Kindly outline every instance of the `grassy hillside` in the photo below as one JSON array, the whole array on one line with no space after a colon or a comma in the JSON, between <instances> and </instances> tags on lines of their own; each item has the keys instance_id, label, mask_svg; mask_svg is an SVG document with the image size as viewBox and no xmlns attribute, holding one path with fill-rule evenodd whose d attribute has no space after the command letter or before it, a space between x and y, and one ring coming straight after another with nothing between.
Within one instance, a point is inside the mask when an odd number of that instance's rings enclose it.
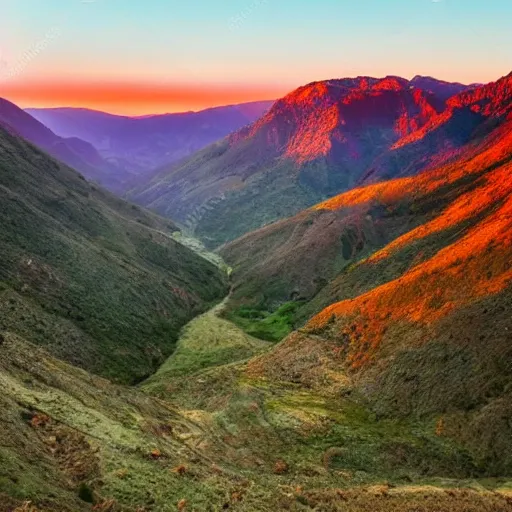
<instances>
[{"instance_id":1,"label":"grassy hillside","mask_svg":"<svg viewBox=\"0 0 512 512\"><path fill-rule=\"evenodd\" d=\"M218 382L207 391L197 388L198 384L207 383L212 384L208 377L203 380L203 374L208 376L218 368L221 375L225 372L226 365L249 359L269 349L270 344L248 335L228 321L220 317L225 305L225 301L214 308L191 321L182 332L176 350L154 375L143 383L143 389L151 394L166 398L187 408L203 407L207 401L212 392L220 395L230 386L230 378L226 383Z\"/></svg>"},{"instance_id":2,"label":"grassy hillside","mask_svg":"<svg viewBox=\"0 0 512 512\"><path fill-rule=\"evenodd\" d=\"M292 510L403 512L414 510L425 512L510 512L511 482L504 479L474 479L471 459L457 445L435 434L435 424L409 424L405 422L378 422L363 409L345 400L329 400L313 393L280 387L273 388L245 377L212 389L208 372L202 374L203 383L190 378L189 382L205 387L203 411L181 409L132 388L115 385L50 357L45 351L10 333L4 333L0 347L0 375L2 415L0 434L0 512L49 512L106 511L110 512L235 510L240 512ZM221 374L241 372L243 365L211 368Z\"/></svg>"},{"instance_id":3,"label":"grassy hillside","mask_svg":"<svg viewBox=\"0 0 512 512\"><path fill-rule=\"evenodd\" d=\"M0 331L9 330L45 347L55 355L91 371L122 381L136 381L153 372L173 350L179 330L190 318L227 294L226 276L218 268L171 238L171 233L177 229L173 224L114 197L88 183L77 173L54 160L14 135L0 129L0 216L3 220L0 235Z\"/></svg>"},{"instance_id":4,"label":"grassy hillside","mask_svg":"<svg viewBox=\"0 0 512 512\"><path fill-rule=\"evenodd\" d=\"M60 161L77 170L90 180L100 183L111 190L121 191L123 183L130 179L131 173L124 167L108 161L102 157L94 146L82 139L74 137L64 138L57 135L41 122L9 101L0 98L0 126L8 130L12 130L17 134L30 142Z\"/></svg>"}]
</instances>

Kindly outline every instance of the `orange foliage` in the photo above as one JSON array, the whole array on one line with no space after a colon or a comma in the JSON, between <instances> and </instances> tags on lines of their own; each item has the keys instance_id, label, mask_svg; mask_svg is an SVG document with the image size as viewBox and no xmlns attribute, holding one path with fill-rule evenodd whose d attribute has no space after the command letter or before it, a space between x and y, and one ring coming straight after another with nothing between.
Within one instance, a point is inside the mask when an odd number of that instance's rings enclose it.
<instances>
[{"instance_id":1,"label":"orange foliage","mask_svg":"<svg viewBox=\"0 0 512 512\"><path fill-rule=\"evenodd\" d=\"M443 435L445 430L444 419L442 418L440 418L437 423L436 426L436 434L437 436L441 436Z\"/></svg>"},{"instance_id":2,"label":"orange foliage","mask_svg":"<svg viewBox=\"0 0 512 512\"><path fill-rule=\"evenodd\" d=\"M313 207L314 210L337 210L377 202L381 204L391 204L406 199L419 198L456 182L468 175L473 174L477 175L487 169L492 162L499 162L508 158L512 155L512 125L508 122L486 143L488 147L479 145L465 150L465 154L455 161L434 169L428 170L414 177L400 178L354 189L327 200Z\"/></svg>"},{"instance_id":3,"label":"orange foliage","mask_svg":"<svg viewBox=\"0 0 512 512\"><path fill-rule=\"evenodd\" d=\"M427 325L481 297L497 293L505 288L512 280L512 267L510 263L512 244L512 163L498 167L479 180L479 187L461 196L437 218L405 235L379 252L373 259L385 258L400 246L418 238L453 226L468 218L472 218L488 209L488 215L474 225L466 234L451 245L441 250L430 259L417 265L400 277L352 300L346 300L328 307L310 321L309 327L318 328L326 326L334 315L337 320L340 333L349 339L348 360L355 369L368 362L378 349L391 322L409 322ZM482 156L488 167L492 162L488 152ZM471 172L474 168L465 170Z\"/></svg>"},{"instance_id":4,"label":"orange foliage","mask_svg":"<svg viewBox=\"0 0 512 512\"><path fill-rule=\"evenodd\" d=\"M453 117L456 111L466 108L485 117L500 117L510 113L512 92L512 78L508 76L488 85L482 86L475 89L463 92L451 98L447 101L447 109L443 112L432 117L427 123L411 133L402 137L400 140L393 145L393 149L397 149L420 140L446 123Z\"/></svg>"},{"instance_id":5,"label":"orange foliage","mask_svg":"<svg viewBox=\"0 0 512 512\"><path fill-rule=\"evenodd\" d=\"M311 111L305 122L301 124L288 145L285 156L293 159L298 163L302 163L319 157L328 155L332 147L331 136L333 130L338 126L340 118L340 112L335 104L322 113L322 117L321 122L318 122L318 112L315 110Z\"/></svg>"},{"instance_id":6,"label":"orange foliage","mask_svg":"<svg viewBox=\"0 0 512 512\"><path fill-rule=\"evenodd\" d=\"M100 512L114 512L117 508L117 503L115 500L111 499L109 500L103 501L102 503L95 505L92 509L93 511Z\"/></svg>"},{"instance_id":7,"label":"orange foliage","mask_svg":"<svg viewBox=\"0 0 512 512\"><path fill-rule=\"evenodd\" d=\"M334 142L345 145L347 155L354 159L359 159L365 147L357 133L366 130L367 125L387 130L394 127L397 139L417 130L438 113L424 92L418 89L412 91L406 80L395 77L380 79L365 77L358 78L315 82L299 88L277 102L265 116L251 126L238 132L230 137L231 144L247 139L259 136L267 147L271 147L278 152L300 164L331 155Z\"/></svg>"},{"instance_id":8,"label":"orange foliage","mask_svg":"<svg viewBox=\"0 0 512 512\"><path fill-rule=\"evenodd\" d=\"M387 257L400 248L414 241L456 226L466 220L476 217L490 207L506 199L512 188L511 180L512 174L512 164L503 167L500 171L481 179L480 187L462 195L437 217L431 221L412 230L397 239L371 257L369 261L377 261Z\"/></svg>"},{"instance_id":9,"label":"orange foliage","mask_svg":"<svg viewBox=\"0 0 512 512\"><path fill-rule=\"evenodd\" d=\"M151 458L156 459L161 458L162 456L162 454L160 450L158 449L154 449L151 453Z\"/></svg>"},{"instance_id":10,"label":"orange foliage","mask_svg":"<svg viewBox=\"0 0 512 512\"><path fill-rule=\"evenodd\" d=\"M32 418L30 423L33 428L45 427L51 421L50 417L44 414L37 414L32 417Z\"/></svg>"},{"instance_id":11,"label":"orange foliage","mask_svg":"<svg viewBox=\"0 0 512 512\"><path fill-rule=\"evenodd\" d=\"M289 471L289 467L287 463L283 460L279 460L275 463L274 467L274 471L273 469L274 474L284 474L288 472Z\"/></svg>"}]
</instances>

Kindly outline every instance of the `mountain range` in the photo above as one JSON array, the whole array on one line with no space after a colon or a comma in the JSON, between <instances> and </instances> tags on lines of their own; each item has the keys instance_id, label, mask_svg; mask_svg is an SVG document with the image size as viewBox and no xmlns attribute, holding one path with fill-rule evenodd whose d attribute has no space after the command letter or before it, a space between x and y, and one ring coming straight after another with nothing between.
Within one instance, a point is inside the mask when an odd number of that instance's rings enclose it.
<instances>
[{"instance_id":1,"label":"mountain range","mask_svg":"<svg viewBox=\"0 0 512 512\"><path fill-rule=\"evenodd\" d=\"M140 174L144 180L147 173L163 166L182 159L254 121L263 115L273 104L268 101L263 101L208 109L203 111L136 117L119 116L86 109L68 108L42 109L27 109L28 113L61 137L70 138L78 138L94 146L105 160L135 177L135 184Z\"/></svg>"},{"instance_id":2,"label":"mountain range","mask_svg":"<svg viewBox=\"0 0 512 512\"><path fill-rule=\"evenodd\" d=\"M0 98L0 126L18 134L42 149L55 158L76 169L89 179L103 183L107 187L117 190L119 186L119 169L106 161L99 153L94 146L83 140L76 137L61 137L57 135L49 128L9 101Z\"/></svg>"},{"instance_id":3,"label":"mountain range","mask_svg":"<svg viewBox=\"0 0 512 512\"><path fill-rule=\"evenodd\" d=\"M0 127L0 208L2 220L0 278L0 330L22 335L26 340L42 345L55 355L83 368L124 381L140 380L171 352L181 326L211 301L223 296L227 286L222 271L174 240L171 235L179 229L174 224L129 204L88 182L77 172L53 159L16 135Z\"/></svg>"},{"instance_id":4,"label":"mountain range","mask_svg":"<svg viewBox=\"0 0 512 512\"><path fill-rule=\"evenodd\" d=\"M449 109L446 98L453 92L473 88L419 77L411 81L391 76L383 79L366 77L315 82L299 88L280 100L259 120L154 177L149 184L138 188L129 195L131 199L188 226L211 247L215 247L275 220L289 216L326 198L372 180L387 179L400 175L413 174L424 168L440 148L433 139L426 153L412 144L414 135L444 115ZM472 127L472 119L463 119L464 129L454 135L446 134L446 143L454 147L465 142ZM425 83L429 90L418 88Z\"/></svg>"},{"instance_id":5,"label":"mountain range","mask_svg":"<svg viewBox=\"0 0 512 512\"><path fill-rule=\"evenodd\" d=\"M292 217L250 233L222 248L221 253L233 269L233 290L227 316L254 334L267 337L284 318L295 330L276 349L249 362L248 374L271 381L291 382L301 388L314 389L337 396L355 392L382 417L441 417L445 436L461 439L482 465L501 475L510 471L512 459L506 455L512 438L510 314L508 310L512 296L512 74L496 82L456 96L448 101L448 109L412 139L418 142L455 131L461 116L468 120L466 109L478 116L469 142L438 154L436 163L415 176L404 177L360 187L334 197Z\"/></svg>"}]
</instances>

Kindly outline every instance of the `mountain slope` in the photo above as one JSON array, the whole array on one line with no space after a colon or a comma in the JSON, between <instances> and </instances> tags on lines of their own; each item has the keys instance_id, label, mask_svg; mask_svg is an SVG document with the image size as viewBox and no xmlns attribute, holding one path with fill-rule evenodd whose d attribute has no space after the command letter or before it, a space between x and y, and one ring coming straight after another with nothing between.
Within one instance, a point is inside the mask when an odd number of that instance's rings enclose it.
<instances>
[{"instance_id":1,"label":"mountain slope","mask_svg":"<svg viewBox=\"0 0 512 512\"><path fill-rule=\"evenodd\" d=\"M146 186L134 191L131 197L137 202L185 223L210 246L216 246L270 222L293 214L339 192L352 188L365 180L394 177L409 168L409 173L418 172L429 163L423 152L392 151L393 147L400 141L421 129L444 112L446 92L441 98L417 88L409 81L396 77L381 79L360 77L312 83L300 88L275 103L271 110L257 122L163 173ZM378 158L393 152L393 157L380 162ZM427 157L439 148L427 148Z\"/></svg>"},{"instance_id":2,"label":"mountain slope","mask_svg":"<svg viewBox=\"0 0 512 512\"><path fill-rule=\"evenodd\" d=\"M123 167L135 174L145 175L147 172L179 160L254 121L266 112L273 105L269 100L244 104L213 108L198 112L189 112L129 118L85 109L66 108L46 109L27 109L28 113L62 137L77 137L88 142L100 151L104 158Z\"/></svg>"},{"instance_id":3,"label":"mountain slope","mask_svg":"<svg viewBox=\"0 0 512 512\"><path fill-rule=\"evenodd\" d=\"M486 109L486 118L479 125L471 141L455 150L450 144L448 151L438 153L432 160L431 168L415 176L386 181L344 193L296 216L276 223L244 236L222 248L220 252L233 268L234 302L246 302L267 309L290 300L309 300L342 270L403 235L427 228L429 222L447 208L454 226L444 225L447 234L479 214L487 206L488 194L483 192L484 176L508 160L510 152L511 81L510 77L466 95L453 98L448 102L465 105L468 110ZM449 110L442 123L436 122L430 132L420 131L421 137L411 145L421 149L425 140L438 138L446 143L448 139L445 135L439 136L438 131L454 131L459 123L455 110ZM459 208L460 196L474 188L483 194L472 198L473 211ZM434 246L418 242L420 252L432 252Z\"/></svg>"},{"instance_id":4,"label":"mountain slope","mask_svg":"<svg viewBox=\"0 0 512 512\"><path fill-rule=\"evenodd\" d=\"M174 225L123 201L86 182L79 174L54 160L17 136L0 128L0 214L3 226L0 235L0 329L20 334L30 341L43 345L55 355L94 372L125 381L136 380L149 373L172 351L181 326L211 302L220 299L226 292L225 276L216 267L171 238L171 232L177 229Z\"/></svg>"},{"instance_id":5,"label":"mountain slope","mask_svg":"<svg viewBox=\"0 0 512 512\"><path fill-rule=\"evenodd\" d=\"M319 505L329 512L371 510L375 512L406 512L414 509L426 512L508 512L512 509L507 486L501 481L484 480L485 488L476 480L450 480L435 477L437 470L446 475L466 471L472 466L457 445L434 434L430 425L421 428L387 420L380 424L345 401L328 402L320 397L277 388L271 393L246 382L237 389L233 386L231 406L215 415L206 411L183 410L134 388L117 386L53 358L41 349L12 334L7 334L0 345L0 372L2 423L0 431L0 512L72 512L85 511L134 512L144 510L235 510L242 512L313 509ZM341 461L345 466L357 468L371 459L370 472L339 470L339 452L327 448L340 434L353 451L352 460ZM396 468L395 483L383 483L382 475L373 474L375 465ZM403 475L414 475L410 467L418 463L430 476L419 478L417 484L407 484ZM275 465L284 455L291 465L285 472L275 473ZM236 423L236 431L226 420ZM258 410L265 407L265 418ZM189 379L197 385L201 379ZM192 398L201 400L201 393Z\"/></svg>"},{"instance_id":6,"label":"mountain slope","mask_svg":"<svg viewBox=\"0 0 512 512\"><path fill-rule=\"evenodd\" d=\"M40 122L12 103L0 98L0 125L15 132L59 160L65 163L83 174L87 179L96 181L113 190L119 190L120 183L127 178L126 172L104 160L95 148L87 142L76 137L64 138L58 136Z\"/></svg>"},{"instance_id":7,"label":"mountain slope","mask_svg":"<svg viewBox=\"0 0 512 512\"><path fill-rule=\"evenodd\" d=\"M414 176L368 186L335 197L298 216L250 234L223 249L224 256L234 267L233 307L242 304L270 308L287 300L302 299L308 301L298 305L297 326L313 315L302 330L292 334L271 352L248 363L248 375L316 390L334 396L349 394L369 406L380 418L409 417L437 421L439 436L461 440L480 465L492 474L512 474L509 445L512 438L512 391L511 342L512 322L509 312L512 296L512 125L510 114L512 94L503 96L497 95L489 125L482 125L483 137L466 146L460 154L439 167ZM506 79L495 90L506 91L509 85Z\"/></svg>"}]
</instances>

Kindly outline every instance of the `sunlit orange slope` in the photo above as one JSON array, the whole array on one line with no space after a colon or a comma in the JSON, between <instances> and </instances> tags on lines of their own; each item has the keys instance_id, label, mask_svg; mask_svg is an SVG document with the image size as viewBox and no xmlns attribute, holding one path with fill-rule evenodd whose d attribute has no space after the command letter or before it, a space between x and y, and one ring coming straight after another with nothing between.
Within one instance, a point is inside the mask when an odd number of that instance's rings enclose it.
<instances>
[{"instance_id":1,"label":"sunlit orange slope","mask_svg":"<svg viewBox=\"0 0 512 512\"><path fill-rule=\"evenodd\" d=\"M440 250L432 257L412 267L398 278L351 300L344 300L325 309L310 321L309 327L315 329L323 328L331 324L336 332L347 337L347 361L356 368L373 360L387 338L386 333L396 325L429 325L482 298L500 292L512 284L512 123L508 122L482 144L481 153L454 162L431 173L426 173L417 177L370 187L354 194L346 194L322 205L317 208L342 208L356 201L378 200L388 205L407 196L423 196L434 193L462 175L480 174L476 182L430 221L410 231L389 244L361 264L369 266L390 258L405 247L419 240L459 226L460 233L453 242Z\"/></svg>"}]
</instances>

